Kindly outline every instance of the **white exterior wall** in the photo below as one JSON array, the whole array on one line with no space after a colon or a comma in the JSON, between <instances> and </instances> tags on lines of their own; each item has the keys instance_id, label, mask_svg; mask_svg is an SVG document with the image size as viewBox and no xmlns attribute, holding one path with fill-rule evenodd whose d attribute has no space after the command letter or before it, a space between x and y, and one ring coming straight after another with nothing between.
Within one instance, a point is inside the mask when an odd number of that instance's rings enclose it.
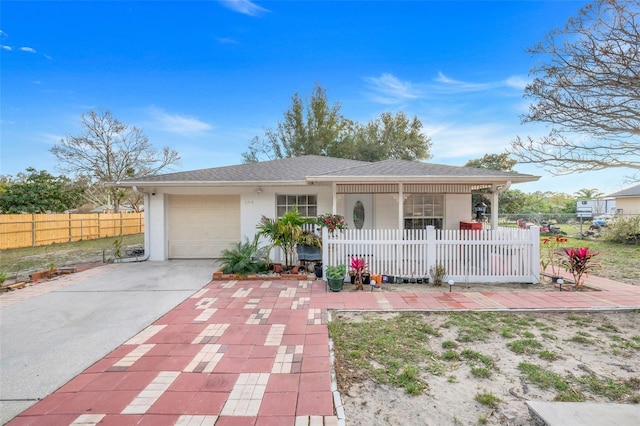
<instances>
[{"instance_id":1,"label":"white exterior wall","mask_svg":"<svg viewBox=\"0 0 640 426\"><path fill-rule=\"evenodd\" d=\"M374 229L397 229L398 225L398 205L397 196L395 197L391 194L376 194L374 197Z\"/></svg>"},{"instance_id":2,"label":"white exterior wall","mask_svg":"<svg viewBox=\"0 0 640 426\"><path fill-rule=\"evenodd\" d=\"M257 187L228 187L224 188L188 187L174 187L166 188L158 187L154 189L155 195L149 194L149 205L146 209L147 222L146 228L149 233L149 260L162 261L168 259L168 199L170 194L194 195L207 195L240 194L241 226L241 239L252 239L256 232L256 226L263 215L274 218L276 214L276 194L313 194L318 196L318 214L330 213L332 209L332 188L328 186L312 185L314 186L261 187L262 193L256 193ZM374 229L397 229L398 223L398 202L394 194L375 194L373 198L374 214ZM460 221L470 219L471 198L470 194L450 194L445 196L445 229L458 229ZM338 195L336 204L338 214L345 214L344 195Z\"/></svg>"},{"instance_id":3,"label":"white exterior wall","mask_svg":"<svg viewBox=\"0 0 640 426\"><path fill-rule=\"evenodd\" d=\"M471 204L472 201L471 194L447 194L445 197L445 218L444 229L459 229L459 221L468 221L472 219Z\"/></svg>"}]
</instances>

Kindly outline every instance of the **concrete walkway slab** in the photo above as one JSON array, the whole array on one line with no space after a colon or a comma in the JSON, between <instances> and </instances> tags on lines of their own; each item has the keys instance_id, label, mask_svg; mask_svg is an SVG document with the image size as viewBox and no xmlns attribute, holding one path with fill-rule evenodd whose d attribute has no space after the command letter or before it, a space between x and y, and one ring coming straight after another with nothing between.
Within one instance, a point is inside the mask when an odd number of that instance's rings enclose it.
<instances>
[{"instance_id":1,"label":"concrete walkway slab","mask_svg":"<svg viewBox=\"0 0 640 426\"><path fill-rule=\"evenodd\" d=\"M534 419L537 419L540 425L551 426L631 426L640 424L640 406L628 404L596 403L580 402L557 402L535 401L526 401L529 411Z\"/></svg>"}]
</instances>

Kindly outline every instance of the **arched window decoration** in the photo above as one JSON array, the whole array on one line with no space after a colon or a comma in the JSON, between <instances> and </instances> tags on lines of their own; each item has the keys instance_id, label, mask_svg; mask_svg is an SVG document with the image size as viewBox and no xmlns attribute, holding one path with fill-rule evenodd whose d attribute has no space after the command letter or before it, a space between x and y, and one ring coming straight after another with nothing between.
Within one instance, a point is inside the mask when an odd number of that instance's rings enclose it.
<instances>
[{"instance_id":1,"label":"arched window decoration","mask_svg":"<svg viewBox=\"0 0 640 426\"><path fill-rule=\"evenodd\" d=\"M362 229L364 224L365 218L365 211L364 206L362 202L358 200L355 204L353 210L353 217L354 225L356 229Z\"/></svg>"}]
</instances>

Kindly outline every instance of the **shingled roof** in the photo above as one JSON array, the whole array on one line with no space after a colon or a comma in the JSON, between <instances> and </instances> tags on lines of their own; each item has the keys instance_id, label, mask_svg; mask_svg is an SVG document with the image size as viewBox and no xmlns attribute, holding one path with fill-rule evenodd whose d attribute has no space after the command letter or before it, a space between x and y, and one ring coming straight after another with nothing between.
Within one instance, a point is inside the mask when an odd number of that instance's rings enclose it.
<instances>
[{"instance_id":1,"label":"shingled roof","mask_svg":"<svg viewBox=\"0 0 640 426\"><path fill-rule=\"evenodd\" d=\"M611 194L606 197L617 197L615 198L624 197L635 197L640 196L640 185L635 185L637 186L630 187L612 194Z\"/></svg>"},{"instance_id":2,"label":"shingled roof","mask_svg":"<svg viewBox=\"0 0 640 426\"><path fill-rule=\"evenodd\" d=\"M256 184L301 184L312 181L327 182L344 179L351 180L390 180L397 179L408 180L441 179L478 181L479 180L491 181L500 180L516 182L526 182L538 180L538 176L477 168L444 165L403 160L386 160L374 163L314 155L303 156L260 162L165 174L124 180L116 184L126 186L151 184L166 185L245 185Z\"/></svg>"}]
</instances>

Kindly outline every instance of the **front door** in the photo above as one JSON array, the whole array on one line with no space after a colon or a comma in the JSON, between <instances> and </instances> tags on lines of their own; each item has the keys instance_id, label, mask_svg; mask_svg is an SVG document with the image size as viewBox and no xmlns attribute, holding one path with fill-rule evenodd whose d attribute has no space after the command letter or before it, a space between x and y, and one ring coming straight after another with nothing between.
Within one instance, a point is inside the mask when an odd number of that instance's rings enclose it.
<instances>
[{"instance_id":1,"label":"front door","mask_svg":"<svg viewBox=\"0 0 640 426\"><path fill-rule=\"evenodd\" d=\"M345 197L345 213L344 215L349 229L373 229L373 194L347 194Z\"/></svg>"}]
</instances>

